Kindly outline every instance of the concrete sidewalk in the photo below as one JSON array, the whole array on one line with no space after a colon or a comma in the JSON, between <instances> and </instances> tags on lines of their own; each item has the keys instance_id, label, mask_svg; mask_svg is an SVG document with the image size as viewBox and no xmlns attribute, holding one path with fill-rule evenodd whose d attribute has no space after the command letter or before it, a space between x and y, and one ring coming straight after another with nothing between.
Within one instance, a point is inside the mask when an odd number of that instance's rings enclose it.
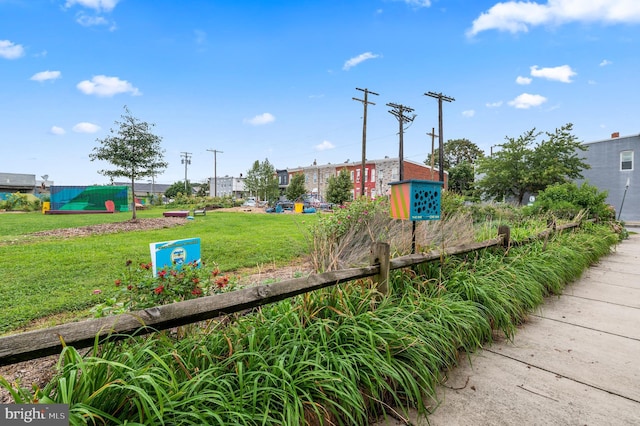
<instances>
[{"instance_id":1,"label":"concrete sidewalk","mask_svg":"<svg viewBox=\"0 0 640 426\"><path fill-rule=\"evenodd\" d=\"M640 425L640 235L635 234L619 245L615 252L587 271L580 280L566 287L563 296L550 298L518 331L513 341L498 341L465 359L449 375L449 379L439 390L439 405L427 419L413 414L410 419L412 425L519 425ZM392 419L377 424L384 426L406 424Z\"/></svg>"}]
</instances>

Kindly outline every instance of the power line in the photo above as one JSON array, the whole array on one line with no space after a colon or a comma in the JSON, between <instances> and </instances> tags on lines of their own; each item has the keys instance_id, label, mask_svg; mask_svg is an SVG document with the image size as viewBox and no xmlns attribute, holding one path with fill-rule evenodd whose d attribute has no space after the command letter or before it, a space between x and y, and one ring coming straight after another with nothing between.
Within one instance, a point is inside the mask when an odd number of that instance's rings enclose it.
<instances>
[{"instance_id":1,"label":"power line","mask_svg":"<svg viewBox=\"0 0 640 426\"><path fill-rule=\"evenodd\" d=\"M404 180L404 164L403 143L404 123L412 123L416 116L414 113L411 117L406 116L405 113L412 113L414 109L401 104L391 103L387 103L386 105L392 108L394 108L388 112L395 116L399 123L399 180Z\"/></svg>"},{"instance_id":2,"label":"power line","mask_svg":"<svg viewBox=\"0 0 640 426\"><path fill-rule=\"evenodd\" d=\"M429 92L423 94L432 97L438 99L438 113L439 135L439 178L440 182L444 182L444 170L443 135L442 108L442 101L451 102L456 100L451 97L444 95L441 93Z\"/></svg>"},{"instance_id":3,"label":"power line","mask_svg":"<svg viewBox=\"0 0 640 426\"><path fill-rule=\"evenodd\" d=\"M380 94L368 90L367 88L364 89L358 88L355 89L364 92L364 100L353 97L352 99L363 103L364 110L363 121L362 151L361 178L361 196L365 196L365 174L366 152L366 137L367 115L367 107L369 104L374 105L376 103L368 101L368 94L370 93L377 96Z\"/></svg>"}]
</instances>

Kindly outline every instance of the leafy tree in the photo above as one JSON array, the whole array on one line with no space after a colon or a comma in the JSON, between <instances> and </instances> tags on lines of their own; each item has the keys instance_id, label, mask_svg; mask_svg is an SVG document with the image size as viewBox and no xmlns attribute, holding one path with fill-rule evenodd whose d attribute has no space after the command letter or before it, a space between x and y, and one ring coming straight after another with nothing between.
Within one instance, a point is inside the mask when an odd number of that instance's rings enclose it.
<instances>
[{"instance_id":1,"label":"leafy tree","mask_svg":"<svg viewBox=\"0 0 640 426\"><path fill-rule=\"evenodd\" d=\"M286 192L286 196L288 200L294 201L296 200L307 192L305 186L305 175L301 173L294 175L291 180L287 188Z\"/></svg>"},{"instance_id":2,"label":"leafy tree","mask_svg":"<svg viewBox=\"0 0 640 426\"><path fill-rule=\"evenodd\" d=\"M252 167L247 173L245 180L245 189L256 196L260 200L271 202L275 202L279 195L278 179L274 168L266 158L261 164L257 159L254 163Z\"/></svg>"},{"instance_id":3,"label":"leafy tree","mask_svg":"<svg viewBox=\"0 0 640 426\"><path fill-rule=\"evenodd\" d=\"M192 195L193 191L192 183L187 180L186 190L185 185L183 181L179 181L174 183L165 191L165 195L167 198L174 199L180 194L187 196Z\"/></svg>"},{"instance_id":4,"label":"leafy tree","mask_svg":"<svg viewBox=\"0 0 640 426\"><path fill-rule=\"evenodd\" d=\"M169 165L164 160L164 151L160 145L162 138L152 133L151 128L156 124L149 124L134 117L125 105L125 114L121 116L123 121L114 123L118 126L118 130L110 129L110 135L102 139L97 139L101 146L94 147L93 152L88 155L91 161L99 160L106 161L112 164L114 168L109 170L103 169L99 173L112 179L116 177L125 177L130 179L132 194L135 194L135 181L140 178L153 176L163 171ZM135 205L132 205L132 219L136 220L136 212Z\"/></svg>"},{"instance_id":5,"label":"leafy tree","mask_svg":"<svg viewBox=\"0 0 640 426\"><path fill-rule=\"evenodd\" d=\"M579 156L579 152L586 149L571 132L573 125L569 123L552 133L546 133L549 139L536 144L536 139L542 134L533 129L516 138L507 137L501 148L490 157L484 157L478 161L478 173L484 175L476 184L480 192L490 197L499 199L513 196L521 205L524 195L528 192L533 193L543 190L549 185L568 182L582 177L580 172L590 167Z\"/></svg>"},{"instance_id":6,"label":"leafy tree","mask_svg":"<svg viewBox=\"0 0 640 426\"><path fill-rule=\"evenodd\" d=\"M474 164L480 158L484 157L483 151L474 143L465 138L461 139L453 139L446 141L443 145L443 159L444 169L447 170L462 163ZM439 147L434 152L434 163L435 167L439 167ZM429 154L425 164L430 165L431 163L431 154ZM451 180L451 176L449 176L449 183Z\"/></svg>"},{"instance_id":7,"label":"leafy tree","mask_svg":"<svg viewBox=\"0 0 640 426\"><path fill-rule=\"evenodd\" d=\"M208 182L204 182L206 183L201 184L196 194L197 196L202 197L206 197L210 195L210 183Z\"/></svg>"},{"instance_id":8,"label":"leafy tree","mask_svg":"<svg viewBox=\"0 0 640 426\"><path fill-rule=\"evenodd\" d=\"M351 181L350 173L346 169L342 169L338 175L329 177L327 187L327 201L334 204L343 204L348 200L352 199L352 194L353 184Z\"/></svg>"},{"instance_id":9,"label":"leafy tree","mask_svg":"<svg viewBox=\"0 0 640 426\"><path fill-rule=\"evenodd\" d=\"M468 162L462 162L450 168L448 178L448 189L462 195L469 195L474 187L474 166Z\"/></svg>"},{"instance_id":10,"label":"leafy tree","mask_svg":"<svg viewBox=\"0 0 640 426\"><path fill-rule=\"evenodd\" d=\"M529 192L539 192L551 185L563 183L582 178L581 170L591 168L588 164L584 162L585 158L579 155L588 149L577 139L575 135L571 134L572 124L570 123L558 129L555 129L554 133L546 133L549 139L540 143L536 148L531 159L533 164L534 176L531 177Z\"/></svg>"}]
</instances>

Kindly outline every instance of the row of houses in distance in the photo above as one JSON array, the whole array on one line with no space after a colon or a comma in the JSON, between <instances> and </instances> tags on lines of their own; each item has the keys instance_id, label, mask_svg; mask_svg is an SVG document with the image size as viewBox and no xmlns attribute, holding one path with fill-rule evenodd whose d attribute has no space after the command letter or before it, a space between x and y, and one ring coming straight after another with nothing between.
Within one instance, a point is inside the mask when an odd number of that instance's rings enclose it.
<instances>
[{"instance_id":1,"label":"row of houses in distance","mask_svg":"<svg viewBox=\"0 0 640 426\"><path fill-rule=\"evenodd\" d=\"M588 149L578 154L586 159L591 168L582 172L583 176L577 183L587 182L608 193L607 203L613 206L621 219L629 223L640 223L640 168L636 168L635 153L640 151L640 134L620 137L618 133L613 133L610 138L584 143ZM399 180L399 158L386 158L365 162L365 171L362 177L362 163L351 162L339 164L312 164L306 167L276 170L280 190L284 192L295 174L304 174L307 191L321 199L326 198L329 177L339 174L344 168L349 172L353 184L352 193L354 199L363 195L370 198L388 194L390 183ZM0 173L0 199L4 199L7 195L17 192L30 193L37 196L46 195L53 182L48 180L36 180L35 175L10 173ZM244 177L219 177L210 179L211 194L214 194L214 181L216 195L240 198L247 196L244 186ZM404 179L438 180L439 171L421 163L404 160ZM145 198L150 196L161 197L170 185L147 183L136 183L136 197ZM445 188L448 180L448 174L444 172ZM364 179L364 194L361 194L362 179Z\"/></svg>"},{"instance_id":2,"label":"row of houses in distance","mask_svg":"<svg viewBox=\"0 0 640 426\"><path fill-rule=\"evenodd\" d=\"M281 194L283 195L294 176L300 174L305 175L305 186L307 193L321 200L325 200L330 177L338 175L342 170L346 170L350 175L353 186L351 192L352 198L357 198L363 195L369 198L375 198L382 195L386 195L390 189L389 183L399 181L399 158L387 158L365 162L364 178L362 174L362 163L348 162L337 164L318 164L314 161L311 166L286 169L275 169ZM210 195L225 196L240 198L246 195L244 184L244 177L219 177L210 179ZM403 169L405 180L417 179L422 180L439 180L439 170L411 160L404 160ZM448 172L444 172L445 187L448 180ZM361 194L362 188L362 179L364 179L364 194Z\"/></svg>"},{"instance_id":3,"label":"row of houses in distance","mask_svg":"<svg viewBox=\"0 0 640 426\"><path fill-rule=\"evenodd\" d=\"M320 165L315 162L310 166L284 170L277 170L279 188L284 191L293 177L298 174L303 174L305 178L305 187L308 193L322 200L326 199L329 177L338 175L342 170L346 170L350 175L352 184L351 194L354 199L363 196L370 198L375 198L382 195L387 195L390 190L389 184L400 179L399 175L400 163L398 158L391 158L385 157L385 159L365 161L364 176L362 176L362 162L356 163L328 164ZM439 180L439 170L420 163L404 159L403 166L403 180ZM448 174L445 170L444 174L445 188L448 180ZM364 181L364 193L362 193L362 181Z\"/></svg>"}]
</instances>

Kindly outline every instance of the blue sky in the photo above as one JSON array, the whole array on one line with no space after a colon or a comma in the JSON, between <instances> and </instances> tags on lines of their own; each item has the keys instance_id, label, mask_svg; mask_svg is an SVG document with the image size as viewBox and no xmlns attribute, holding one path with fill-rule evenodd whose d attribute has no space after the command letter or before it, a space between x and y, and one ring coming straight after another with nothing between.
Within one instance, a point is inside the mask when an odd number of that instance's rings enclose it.
<instances>
[{"instance_id":1,"label":"blue sky","mask_svg":"<svg viewBox=\"0 0 640 426\"><path fill-rule=\"evenodd\" d=\"M128 107L136 118L155 124L154 132L162 137L168 168L156 181L169 184L185 178L180 152L192 153L188 179L200 182L213 175L213 154L207 149L217 149L217 174L236 176L249 170L254 161L267 159L278 169L361 160L363 103L352 100L364 96L357 88L366 88L380 95L369 97L367 139L367 159L398 156L398 123L386 104L395 102L415 109L416 118L404 133L404 158L424 162L432 146L427 133L438 126L437 101L423 94L434 91L456 99L444 105L444 139L467 138L489 153L490 147L533 128L546 132L573 122L575 136L586 142L608 138L614 131L626 136L639 133L638 110L640 99L640 1L633 0L540 0L536 2L461 0L0 0L0 172L35 174L37 179L46 174L58 185L106 184L109 180L96 172L108 165L90 161L88 155Z\"/></svg>"}]
</instances>

